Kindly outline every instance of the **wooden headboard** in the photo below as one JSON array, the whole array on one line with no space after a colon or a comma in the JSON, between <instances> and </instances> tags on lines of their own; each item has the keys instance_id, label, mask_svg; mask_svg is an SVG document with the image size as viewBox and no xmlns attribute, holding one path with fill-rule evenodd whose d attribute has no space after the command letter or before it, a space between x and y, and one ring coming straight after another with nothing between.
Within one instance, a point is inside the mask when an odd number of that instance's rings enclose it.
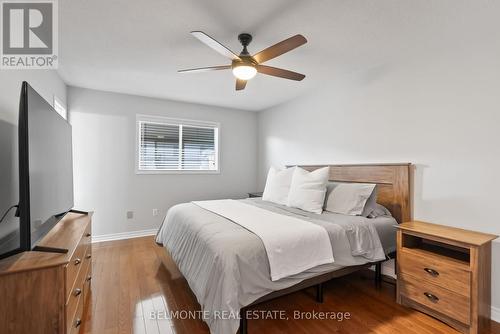
<instances>
[{"instance_id":1,"label":"wooden headboard","mask_svg":"<svg viewBox=\"0 0 500 334\"><path fill-rule=\"evenodd\" d=\"M330 167L330 181L369 183L376 183L378 190L378 197L377 202L389 209L394 218L400 223L412 220L412 201L411 197L412 167L411 163L403 163L399 164L358 164L336 165L312 165L298 166L310 171L327 166Z\"/></svg>"}]
</instances>

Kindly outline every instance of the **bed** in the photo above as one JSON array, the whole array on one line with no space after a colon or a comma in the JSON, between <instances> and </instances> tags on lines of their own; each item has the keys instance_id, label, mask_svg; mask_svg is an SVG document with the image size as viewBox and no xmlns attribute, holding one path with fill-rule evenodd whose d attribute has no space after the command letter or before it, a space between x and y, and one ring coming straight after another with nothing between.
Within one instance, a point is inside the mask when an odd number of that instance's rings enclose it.
<instances>
[{"instance_id":1,"label":"bed","mask_svg":"<svg viewBox=\"0 0 500 334\"><path fill-rule=\"evenodd\" d=\"M329 165L330 181L347 182L376 183L378 188L378 203L390 210L391 216L382 216L372 219L356 216L348 216L331 213L326 213L319 215L264 201L258 198L240 200L243 204L283 215L299 218L322 226L327 230L335 259L334 263L320 265L275 281L270 278L270 267L262 241L259 237L241 226L222 216L207 210L195 203L185 203L172 207L168 212L155 240L166 248L186 279L203 310L203 319L208 325L212 333L233 334L240 328L240 333L246 333L246 321L243 310L250 306L312 286L318 286L318 301L322 298L322 283L381 262L395 250L395 224L411 219L410 179L411 164L378 164L376 165ZM351 231L360 236L361 244L366 245L361 251L353 252ZM299 166L310 171L326 166ZM374 233L378 238L370 238Z\"/></svg>"}]
</instances>

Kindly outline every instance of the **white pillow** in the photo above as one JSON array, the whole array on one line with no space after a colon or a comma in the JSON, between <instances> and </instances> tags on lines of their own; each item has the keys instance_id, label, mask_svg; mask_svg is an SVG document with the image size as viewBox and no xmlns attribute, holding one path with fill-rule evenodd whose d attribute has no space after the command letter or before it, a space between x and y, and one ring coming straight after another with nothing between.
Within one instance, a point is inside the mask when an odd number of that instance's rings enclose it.
<instances>
[{"instance_id":1,"label":"white pillow","mask_svg":"<svg viewBox=\"0 0 500 334\"><path fill-rule=\"evenodd\" d=\"M322 213L326 191L326 187L329 176L329 167L320 168L314 171L310 172L296 166L293 176L288 199L288 206L298 208L307 211L320 214Z\"/></svg>"},{"instance_id":2,"label":"white pillow","mask_svg":"<svg viewBox=\"0 0 500 334\"><path fill-rule=\"evenodd\" d=\"M368 199L374 191L376 184L348 183L338 183L333 189L328 196L326 203L325 211L349 215L361 215Z\"/></svg>"},{"instance_id":3,"label":"white pillow","mask_svg":"<svg viewBox=\"0 0 500 334\"><path fill-rule=\"evenodd\" d=\"M286 205L290 188L291 183L295 167L282 170L278 170L273 167L271 167L268 172L265 188L263 193L262 200L267 201L273 202L279 204Z\"/></svg>"}]
</instances>

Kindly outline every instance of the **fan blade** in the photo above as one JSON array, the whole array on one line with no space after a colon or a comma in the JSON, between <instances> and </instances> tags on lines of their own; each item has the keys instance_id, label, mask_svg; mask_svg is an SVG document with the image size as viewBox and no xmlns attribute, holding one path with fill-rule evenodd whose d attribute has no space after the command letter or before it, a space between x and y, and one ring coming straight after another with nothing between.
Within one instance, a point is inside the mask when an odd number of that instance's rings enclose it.
<instances>
[{"instance_id":1,"label":"fan blade","mask_svg":"<svg viewBox=\"0 0 500 334\"><path fill-rule=\"evenodd\" d=\"M196 68L190 69L178 70L178 73L194 73L205 72L221 70L231 69L231 65L224 65L220 66L214 66L208 67Z\"/></svg>"},{"instance_id":2,"label":"fan blade","mask_svg":"<svg viewBox=\"0 0 500 334\"><path fill-rule=\"evenodd\" d=\"M237 91L245 89L247 82L248 81L244 80L237 79L236 82L236 89Z\"/></svg>"},{"instance_id":3,"label":"fan blade","mask_svg":"<svg viewBox=\"0 0 500 334\"><path fill-rule=\"evenodd\" d=\"M191 34L203 43L219 53L233 60L240 60L240 57L223 45L208 35L201 31L192 31Z\"/></svg>"},{"instance_id":4,"label":"fan blade","mask_svg":"<svg viewBox=\"0 0 500 334\"><path fill-rule=\"evenodd\" d=\"M292 50L308 42L305 37L299 34L298 34L263 50L253 56L253 57L258 63L262 63L279 56Z\"/></svg>"},{"instance_id":5,"label":"fan blade","mask_svg":"<svg viewBox=\"0 0 500 334\"><path fill-rule=\"evenodd\" d=\"M304 79L305 75L295 72L269 66L261 65L257 65L256 67L258 72L264 74L277 77L293 80L300 81Z\"/></svg>"}]
</instances>

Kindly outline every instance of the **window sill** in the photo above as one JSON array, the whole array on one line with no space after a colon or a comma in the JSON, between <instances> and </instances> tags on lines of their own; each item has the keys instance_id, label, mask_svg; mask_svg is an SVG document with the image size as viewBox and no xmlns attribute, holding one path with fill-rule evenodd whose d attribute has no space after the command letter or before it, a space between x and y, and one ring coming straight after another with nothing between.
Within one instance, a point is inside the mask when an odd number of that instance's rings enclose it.
<instances>
[{"instance_id":1,"label":"window sill","mask_svg":"<svg viewBox=\"0 0 500 334\"><path fill-rule=\"evenodd\" d=\"M157 170L153 170L149 171L145 170L137 170L136 169L135 174L140 175L151 175L172 174L204 174L208 175L212 174L220 174L220 170L173 170L169 171Z\"/></svg>"}]
</instances>

